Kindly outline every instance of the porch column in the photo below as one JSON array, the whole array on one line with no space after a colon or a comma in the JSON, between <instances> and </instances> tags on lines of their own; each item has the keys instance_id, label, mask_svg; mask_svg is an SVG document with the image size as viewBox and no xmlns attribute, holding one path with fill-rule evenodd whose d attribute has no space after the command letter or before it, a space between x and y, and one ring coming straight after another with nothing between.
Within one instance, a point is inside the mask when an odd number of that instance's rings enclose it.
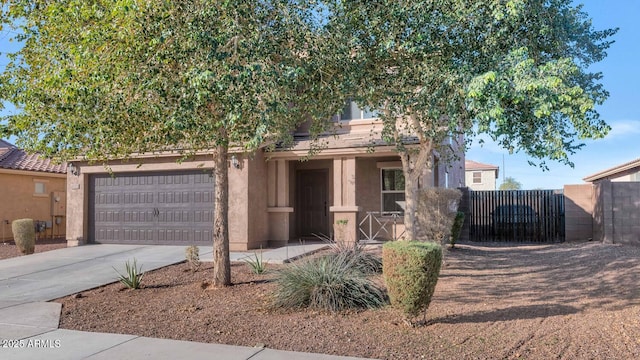
<instances>
[{"instance_id":1,"label":"porch column","mask_svg":"<svg viewBox=\"0 0 640 360\"><path fill-rule=\"evenodd\" d=\"M287 160L274 160L267 163L267 185L268 205L267 209L269 221L269 240L275 246L283 246L287 244L290 239L290 228L294 209L291 205L290 200L290 177L289 164Z\"/></svg>"},{"instance_id":2,"label":"porch column","mask_svg":"<svg viewBox=\"0 0 640 360\"><path fill-rule=\"evenodd\" d=\"M334 200L330 210L333 214L333 227L336 241L341 241L354 242L358 240L358 231L357 216L360 209L356 204L356 161L355 157L350 157L346 158L335 158L333 161L333 194Z\"/></svg>"}]
</instances>

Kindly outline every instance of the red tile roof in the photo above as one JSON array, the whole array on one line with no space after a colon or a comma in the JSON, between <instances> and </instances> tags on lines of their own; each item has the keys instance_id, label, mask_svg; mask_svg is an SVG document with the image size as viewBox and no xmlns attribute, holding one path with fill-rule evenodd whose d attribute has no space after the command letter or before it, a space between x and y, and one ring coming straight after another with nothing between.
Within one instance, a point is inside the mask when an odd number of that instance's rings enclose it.
<instances>
[{"instance_id":1,"label":"red tile roof","mask_svg":"<svg viewBox=\"0 0 640 360\"><path fill-rule=\"evenodd\" d=\"M44 158L37 154L29 154L24 151L5 141L0 139L0 169L44 172L51 173L66 174L67 167L66 163L56 164L50 159Z\"/></svg>"},{"instance_id":2,"label":"red tile roof","mask_svg":"<svg viewBox=\"0 0 640 360\"><path fill-rule=\"evenodd\" d=\"M470 160L465 160L465 170L498 170L499 168L498 166L489 164L486 164Z\"/></svg>"}]
</instances>

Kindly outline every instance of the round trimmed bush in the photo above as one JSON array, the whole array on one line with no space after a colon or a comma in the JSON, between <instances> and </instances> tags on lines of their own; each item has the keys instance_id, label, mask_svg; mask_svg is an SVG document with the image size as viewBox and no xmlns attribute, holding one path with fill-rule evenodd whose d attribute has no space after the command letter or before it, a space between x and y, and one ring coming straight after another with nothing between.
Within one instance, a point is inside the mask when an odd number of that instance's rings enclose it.
<instances>
[{"instance_id":1,"label":"round trimmed bush","mask_svg":"<svg viewBox=\"0 0 640 360\"><path fill-rule=\"evenodd\" d=\"M431 242L413 242L397 241L386 243L383 247L383 273L389 296L392 305L401 309L409 320L414 317L425 312L430 304L438 279L442 261L442 249L439 244Z\"/></svg>"},{"instance_id":2,"label":"round trimmed bush","mask_svg":"<svg viewBox=\"0 0 640 360\"><path fill-rule=\"evenodd\" d=\"M12 230L15 243L20 253L26 255L34 253L35 247L35 230L34 223L33 219L20 219L12 221Z\"/></svg>"}]
</instances>

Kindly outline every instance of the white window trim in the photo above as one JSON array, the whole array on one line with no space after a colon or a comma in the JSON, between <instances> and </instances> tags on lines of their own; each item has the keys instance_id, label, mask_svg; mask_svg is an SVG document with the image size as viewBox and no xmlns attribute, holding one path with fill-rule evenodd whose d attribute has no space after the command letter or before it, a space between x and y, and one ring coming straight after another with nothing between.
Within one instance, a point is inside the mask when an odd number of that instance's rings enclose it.
<instances>
[{"instance_id":1,"label":"white window trim","mask_svg":"<svg viewBox=\"0 0 640 360\"><path fill-rule=\"evenodd\" d=\"M379 166L380 172L379 171L380 187L380 212L381 216L391 217L393 212L385 211L384 208L384 194L393 193L397 194L400 193L405 194L405 190L383 190L384 183L383 182L383 170L400 170L402 173L403 171L402 167L395 167L397 166L389 167L385 167ZM400 212L399 216L403 216L405 212ZM403 175L404 177L404 172Z\"/></svg>"},{"instance_id":2,"label":"white window trim","mask_svg":"<svg viewBox=\"0 0 640 360\"><path fill-rule=\"evenodd\" d=\"M358 104L355 104L355 101L351 100L348 100L345 105L345 107L350 106L353 102L359 111L359 116L358 118L346 119L342 119L342 113L337 114L334 118L336 123L337 122L349 122L356 121L369 120L378 119L379 117L380 116L370 117L365 117L365 109L360 108ZM376 112L374 111L369 111L372 112Z\"/></svg>"},{"instance_id":3,"label":"white window trim","mask_svg":"<svg viewBox=\"0 0 640 360\"><path fill-rule=\"evenodd\" d=\"M483 184L483 176L482 171L472 171L472 184L479 185ZM475 182L475 175L476 173L480 174L480 182Z\"/></svg>"}]
</instances>

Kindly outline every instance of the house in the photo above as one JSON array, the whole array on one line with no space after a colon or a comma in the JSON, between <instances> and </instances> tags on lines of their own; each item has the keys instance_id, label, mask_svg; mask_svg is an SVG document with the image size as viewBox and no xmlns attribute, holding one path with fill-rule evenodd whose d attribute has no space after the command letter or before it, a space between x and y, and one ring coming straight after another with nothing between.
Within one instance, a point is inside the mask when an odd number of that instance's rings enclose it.
<instances>
[{"instance_id":1,"label":"house","mask_svg":"<svg viewBox=\"0 0 640 360\"><path fill-rule=\"evenodd\" d=\"M0 197L2 201L0 205L0 241L11 240L13 237L11 227L11 222L16 219L27 218L42 222L46 227L41 236L64 237L65 233L66 171L66 164L56 164L36 154L29 154L6 141L0 139Z\"/></svg>"},{"instance_id":2,"label":"house","mask_svg":"<svg viewBox=\"0 0 640 360\"><path fill-rule=\"evenodd\" d=\"M465 182L466 186L473 190L479 191L482 190L496 190L496 180L499 175L499 167L494 165L482 163L470 160L465 160Z\"/></svg>"},{"instance_id":3,"label":"house","mask_svg":"<svg viewBox=\"0 0 640 360\"><path fill-rule=\"evenodd\" d=\"M586 182L596 183L605 180L609 180L613 182L640 182L640 159L635 159L637 160L630 161L596 173L588 176L582 179Z\"/></svg>"},{"instance_id":4,"label":"house","mask_svg":"<svg viewBox=\"0 0 640 360\"><path fill-rule=\"evenodd\" d=\"M324 149L309 160L303 162L312 143L303 125L297 130L295 146L270 152L261 149L252 155L233 154L229 166L229 227L230 249L236 251L281 245L320 234L331 235L338 223L345 238L354 239L371 236L371 232L377 232L379 236L398 237L402 230L402 203L404 199L404 179L400 159L394 148L371 136L371 127L382 126L374 112L364 111L351 102L341 116L333 118L337 133L323 139ZM109 163L113 176L102 165L92 165L84 161L73 161L74 172L67 173L68 212L67 237L69 246L92 243L211 245L214 198L213 158L204 152L187 161L176 163L181 154L166 152L141 156L133 162ZM436 163L433 170L423 174L423 184L456 187L464 185L462 162L446 167Z\"/></svg>"}]
</instances>

